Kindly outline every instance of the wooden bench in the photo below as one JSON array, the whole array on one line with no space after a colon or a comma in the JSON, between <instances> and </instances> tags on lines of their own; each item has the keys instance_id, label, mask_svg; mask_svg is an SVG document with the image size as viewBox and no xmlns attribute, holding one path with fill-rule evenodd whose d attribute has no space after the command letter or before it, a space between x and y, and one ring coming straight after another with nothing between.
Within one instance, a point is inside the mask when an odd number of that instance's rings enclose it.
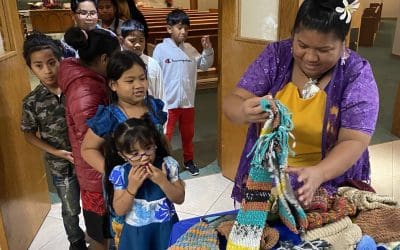
<instances>
[{"instance_id":1,"label":"wooden bench","mask_svg":"<svg viewBox=\"0 0 400 250\"><path fill-rule=\"evenodd\" d=\"M201 37L208 34L214 49L214 64L205 72L198 70L198 78L197 85L198 89L213 88L217 87L219 76L217 65L218 53L218 13L211 13L207 11L185 11L189 15L191 26L190 24L189 34L186 41L191 44L201 53L203 49L201 43ZM165 38L170 36L166 29L166 23L165 19L170 10L164 12L156 11L144 13L149 29L148 48L148 54L151 56L155 46Z\"/></svg>"},{"instance_id":2,"label":"wooden bench","mask_svg":"<svg viewBox=\"0 0 400 250\"><path fill-rule=\"evenodd\" d=\"M377 33L379 29L379 25L381 18L381 13L383 4L379 4L371 4L369 8L364 9L363 16L362 14L361 22L359 40L359 45L362 46L369 46L367 47L373 46L376 34Z\"/></svg>"},{"instance_id":3,"label":"wooden bench","mask_svg":"<svg viewBox=\"0 0 400 250\"><path fill-rule=\"evenodd\" d=\"M210 22L208 23L195 23L190 25L190 29L189 32L190 34L190 30L205 29L218 28L218 23L216 22ZM164 25L158 25L156 26L148 26L148 29L150 33L160 31L165 31L166 33L166 26Z\"/></svg>"},{"instance_id":4,"label":"wooden bench","mask_svg":"<svg viewBox=\"0 0 400 250\"><path fill-rule=\"evenodd\" d=\"M47 9L45 10L29 10L29 14L33 30L39 31L43 33L63 33L69 28L73 26L74 24L71 14L71 10L67 9Z\"/></svg>"}]
</instances>

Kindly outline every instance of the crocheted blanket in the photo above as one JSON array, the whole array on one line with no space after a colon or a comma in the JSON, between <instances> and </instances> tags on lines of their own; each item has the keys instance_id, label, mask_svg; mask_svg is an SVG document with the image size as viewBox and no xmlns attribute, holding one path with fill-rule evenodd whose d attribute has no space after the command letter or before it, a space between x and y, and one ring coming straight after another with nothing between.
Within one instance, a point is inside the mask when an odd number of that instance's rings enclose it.
<instances>
[{"instance_id":1,"label":"crocheted blanket","mask_svg":"<svg viewBox=\"0 0 400 250\"><path fill-rule=\"evenodd\" d=\"M227 249L250 249L259 250L263 230L266 225L268 215L271 210L271 203L270 196L272 187L276 187L277 195L279 216L283 223L293 232L298 233L298 227L302 229L307 227L307 217L304 211L298 202L288 180L288 175L284 171L287 166L287 158L289 153L293 153L289 148L288 142L289 136L292 136L290 132L293 128L291 117L286 107L276 100L272 101L262 99L260 103L263 110L269 114L269 118L265 123L260 135L250 154L254 152L247 181L241 208L228 239ZM295 215L291 212L296 211Z\"/></svg>"}]
</instances>

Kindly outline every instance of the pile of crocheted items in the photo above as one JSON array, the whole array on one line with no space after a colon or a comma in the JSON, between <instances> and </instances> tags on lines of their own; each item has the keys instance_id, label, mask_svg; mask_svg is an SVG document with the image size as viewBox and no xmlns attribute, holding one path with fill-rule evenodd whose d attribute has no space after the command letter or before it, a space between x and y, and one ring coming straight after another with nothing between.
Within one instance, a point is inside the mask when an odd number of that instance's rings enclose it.
<instances>
[{"instance_id":1,"label":"pile of crocheted items","mask_svg":"<svg viewBox=\"0 0 400 250\"><path fill-rule=\"evenodd\" d=\"M302 240L311 241L317 239L325 240L333 245L333 249L353 250L361 238L362 234L360 227L357 225L352 223L351 219L348 217L344 217L344 218L336 222L328 224L323 227L311 230L309 230L305 233L301 235Z\"/></svg>"},{"instance_id":2,"label":"pile of crocheted items","mask_svg":"<svg viewBox=\"0 0 400 250\"><path fill-rule=\"evenodd\" d=\"M351 187L340 187L338 190L338 194L346 198L356 206L358 210L368 210L386 207L393 207L398 205L397 201L392 197L381 195L371 192L359 190L355 188Z\"/></svg>"},{"instance_id":3,"label":"pile of crocheted items","mask_svg":"<svg viewBox=\"0 0 400 250\"><path fill-rule=\"evenodd\" d=\"M335 196L329 196L325 188L319 187L315 193L309 209L306 211L307 217L308 225L307 229L314 229L330 223L338 221L346 216L350 216L355 214L357 212L356 207L353 203L349 202L345 197Z\"/></svg>"},{"instance_id":4,"label":"pile of crocheted items","mask_svg":"<svg viewBox=\"0 0 400 250\"><path fill-rule=\"evenodd\" d=\"M198 250L219 250L219 246L218 235L217 231L206 223L204 222L199 222L193 226L184 234L179 238L175 244L168 248L168 250L185 250L189 249Z\"/></svg>"},{"instance_id":5,"label":"pile of crocheted items","mask_svg":"<svg viewBox=\"0 0 400 250\"><path fill-rule=\"evenodd\" d=\"M287 166L287 159L290 152L288 141L293 125L290 115L286 107L276 100L268 101L262 98L260 103L263 110L269 114L269 118L265 123L260 135L257 141L249 155L254 152L247 181L241 208L228 239L227 249L250 249L259 250L263 232L271 206L270 196L272 187L276 188L277 194L278 210L279 216L283 223L293 232L298 233L297 222L300 228L307 228L307 218L305 213L301 206L298 202L288 180L288 175L284 171ZM295 217L292 213L293 209L296 213Z\"/></svg>"},{"instance_id":6,"label":"pile of crocheted items","mask_svg":"<svg viewBox=\"0 0 400 250\"><path fill-rule=\"evenodd\" d=\"M365 211L361 211L357 217L354 221L361 229L363 233L371 236L377 242L382 243L386 243L391 242L400 241L400 208L391 208L386 207L382 208Z\"/></svg>"},{"instance_id":7,"label":"pile of crocheted items","mask_svg":"<svg viewBox=\"0 0 400 250\"><path fill-rule=\"evenodd\" d=\"M272 249L277 243L279 239L279 233L276 229L266 226L263 231L260 248L261 250L265 250ZM227 240L234 224L234 221L224 221L226 222L222 222L217 228L217 231L223 236L224 236Z\"/></svg>"}]
</instances>

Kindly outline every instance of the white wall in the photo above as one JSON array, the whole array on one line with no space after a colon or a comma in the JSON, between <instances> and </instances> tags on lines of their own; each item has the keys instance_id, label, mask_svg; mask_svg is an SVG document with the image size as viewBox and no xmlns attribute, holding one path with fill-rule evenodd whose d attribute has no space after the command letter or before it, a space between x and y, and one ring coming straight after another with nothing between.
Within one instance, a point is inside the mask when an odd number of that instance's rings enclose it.
<instances>
[{"instance_id":1,"label":"white wall","mask_svg":"<svg viewBox=\"0 0 400 250\"><path fill-rule=\"evenodd\" d=\"M398 0L382 0L383 4L382 17L385 18L398 18L398 16L400 12L400 1Z\"/></svg>"}]
</instances>

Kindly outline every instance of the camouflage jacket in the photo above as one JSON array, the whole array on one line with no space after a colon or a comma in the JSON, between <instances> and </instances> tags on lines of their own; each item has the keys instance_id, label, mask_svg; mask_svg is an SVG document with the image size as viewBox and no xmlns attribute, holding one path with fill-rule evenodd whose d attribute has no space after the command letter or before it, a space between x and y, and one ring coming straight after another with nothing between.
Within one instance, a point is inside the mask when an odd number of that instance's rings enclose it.
<instances>
[{"instance_id":1,"label":"camouflage jacket","mask_svg":"<svg viewBox=\"0 0 400 250\"><path fill-rule=\"evenodd\" d=\"M39 132L41 140L56 148L71 151L71 147L68 138L66 121L65 116L64 97L62 94L60 97L52 93L44 86L40 84L29 94L23 99L22 109L21 128L23 132ZM59 176L66 176L71 174L73 170L73 166L69 161L57 157L49 153L45 153L45 157L46 163L49 167L52 174Z\"/></svg>"}]
</instances>

